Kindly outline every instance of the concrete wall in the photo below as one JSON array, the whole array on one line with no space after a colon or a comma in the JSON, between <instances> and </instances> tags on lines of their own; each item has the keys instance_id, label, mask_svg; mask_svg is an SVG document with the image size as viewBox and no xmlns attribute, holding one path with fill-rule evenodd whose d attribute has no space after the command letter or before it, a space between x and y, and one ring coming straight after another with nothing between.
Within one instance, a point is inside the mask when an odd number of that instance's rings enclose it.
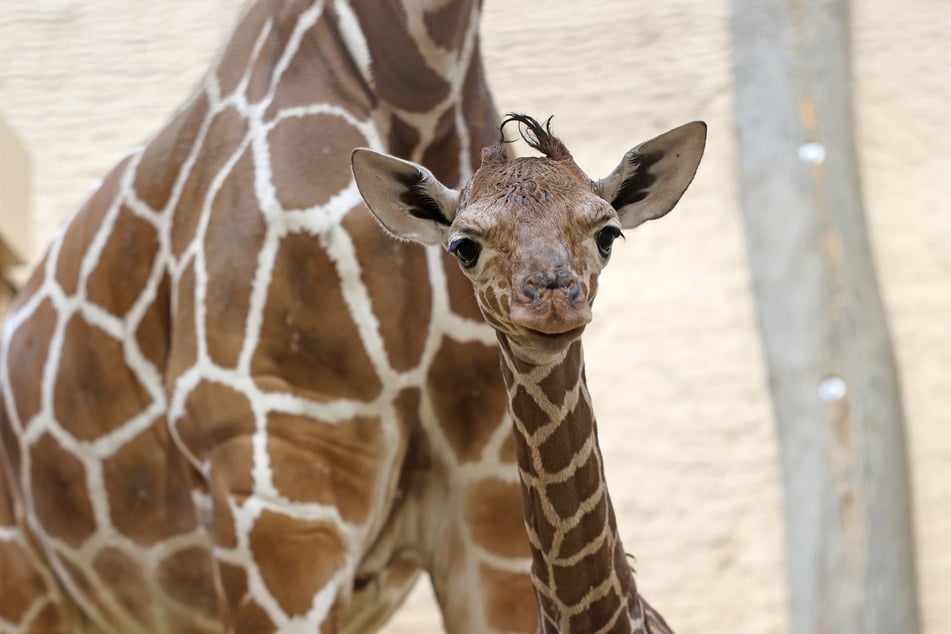
<instances>
[{"instance_id":1,"label":"concrete wall","mask_svg":"<svg viewBox=\"0 0 951 634\"><path fill-rule=\"evenodd\" d=\"M728 0L678 0L656 3L603 0L593 9L570 0L487 0L483 46L500 110L556 115L554 126L592 177L608 172L628 147L681 122L701 118L710 124L708 150L695 183L673 215L637 230L615 251L586 341L590 383L600 419L609 480L626 546L636 554L640 586L680 632L769 634L787 631L780 487L773 425L749 285L738 206ZM900 364L909 427L922 614L927 634L951 632L951 415L951 333L951 248L951 128L945 124L950 113L951 11L944 0L871 0L853 3L855 94L863 183L879 273ZM31 255L37 258L54 227L128 148L146 138L190 91L231 21L238 0L169 0L159 3L5 0L0 9L0 109L35 159ZM438 621L425 588L421 588L388 632L432 631Z\"/></svg>"}]
</instances>

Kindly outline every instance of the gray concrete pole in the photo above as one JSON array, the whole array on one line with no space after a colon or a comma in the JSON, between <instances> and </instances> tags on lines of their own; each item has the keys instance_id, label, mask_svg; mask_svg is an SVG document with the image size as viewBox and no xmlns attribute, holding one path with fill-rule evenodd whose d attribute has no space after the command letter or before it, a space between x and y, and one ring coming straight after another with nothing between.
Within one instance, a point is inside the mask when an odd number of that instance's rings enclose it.
<instances>
[{"instance_id":1,"label":"gray concrete pole","mask_svg":"<svg viewBox=\"0 0 951 634\"><path fill-rule=\"evenodd\" d=\"M919 631L910 494L903 416L895 363L866 230L853 137L848 3L844 0L733 0L733 13L741 199L747 246L780 444L786 525L786 558L792 634L915 634Z\"/></svg>"}]
</instances>

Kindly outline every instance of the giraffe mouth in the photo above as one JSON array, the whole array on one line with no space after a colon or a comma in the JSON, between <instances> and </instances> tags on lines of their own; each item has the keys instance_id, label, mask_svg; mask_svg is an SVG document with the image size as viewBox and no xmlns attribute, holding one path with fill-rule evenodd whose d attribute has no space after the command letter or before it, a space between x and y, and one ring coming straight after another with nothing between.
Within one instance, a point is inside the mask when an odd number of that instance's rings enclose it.
<instances>
[{"instance_id":1,"label":"giraffe mouth","mask_svg":"<svg viewBox=\"0 0 951 634\"><path fill-rule=\"evenodd\" d=\"M542 305L532 304L516 304L512 306L510 317L513 324L526 331L540 337L549 337L561 338L567 336L578 336L591 320L592 316L590 306L585 303L577 303L567 306L560 303L547 303Z\"/></svg>"},{"instance_id":2,"label":"giraffe mouth","mask_svg":"<svg viewBox=\"0 0 951 634\"><path fill-rule=\"evenodd\" d=\"M555 342L569 342L581 336L586 327L586 324L565 331L557 332L546 332L535 330L528 330L531 335L546 341Z\"/></svg>"},{"instance_id":3,"label":"giraffe mouth","mask_svg":"<svg viewBox=\"0 0 951 634\"><path fill-rule=\"evenodd\" d=\"M590 319L580 319L573 322L552 322L548 320L540 322L512 320L520 332L521 338L540 343L544 348L556 347L569 344L582 335Z\"/></svg>"}]
</instances>

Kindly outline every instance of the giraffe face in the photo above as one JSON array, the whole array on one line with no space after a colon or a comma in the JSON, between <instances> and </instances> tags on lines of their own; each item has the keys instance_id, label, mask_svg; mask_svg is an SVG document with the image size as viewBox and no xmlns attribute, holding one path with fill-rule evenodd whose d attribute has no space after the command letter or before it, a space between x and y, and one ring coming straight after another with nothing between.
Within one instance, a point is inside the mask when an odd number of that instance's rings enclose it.
<instances>
[{"instance_id":1,"label":"giraffe face","mask_svg":"<svg viewBox=\"0 0 951 634\"><path fill-rule=\"evenodd\" d=\"M457 259L461 269L473 283L480 307L488 322L517 347L544 352L560 352L581 334L591 317L591 306L596 295L598 275L610 258L613 241L621 235L621 222L615 209L596 192L596 185L570 159L524 158L510 160L494 148L485 153L482 165L459 196L458 208L447 231L446 247Z\"/></svg>"},{"instance_id":2,"label":"giraffe face","mask_svg":"<svg viewBox=\"0 0 951 634\"><path fill-rule=\"evenodd\" d=\"M472 282L485 319L529 361L563 352L582 332L589 321L599 274L610 257L612 244L622 231L666 214L675 205L693 178L705 145L706 127L702 122L689 123L632 148L610 175L594 182L576 165L567 149L544 125L525 115L511 115L502 123L518 122L523 139L545 156L510 159L501 144L485 149L481 166L460 192L442 185L426 167L366 149L354 150L352 165L357 186L369 208L386 230L398 238L444 246L454 257Z\"/></svg>"}]
</instances>

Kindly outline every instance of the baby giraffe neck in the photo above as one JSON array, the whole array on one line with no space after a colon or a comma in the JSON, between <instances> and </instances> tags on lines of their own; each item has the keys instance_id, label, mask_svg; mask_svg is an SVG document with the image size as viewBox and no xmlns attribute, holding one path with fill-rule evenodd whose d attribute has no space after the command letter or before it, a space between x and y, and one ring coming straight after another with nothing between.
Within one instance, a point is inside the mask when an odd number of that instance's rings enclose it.
<instances>
[{"instance_id":1,"label":"baby giraffe neck","mask_svg":"<svg viewBox=\"0 0 951 634\"><path fill-rule=\"evenodd\" d=\"M638 599L633 574L617 531L614 510L606 486L594 415L585 379L581 341L576 341L552 362L537 366L517 358L505 336L499 335L502 365L514 427L525 520L533 557L533 580L540 607L541 632L648 632L644 608Z\"/></svg>"}]
</instances>

